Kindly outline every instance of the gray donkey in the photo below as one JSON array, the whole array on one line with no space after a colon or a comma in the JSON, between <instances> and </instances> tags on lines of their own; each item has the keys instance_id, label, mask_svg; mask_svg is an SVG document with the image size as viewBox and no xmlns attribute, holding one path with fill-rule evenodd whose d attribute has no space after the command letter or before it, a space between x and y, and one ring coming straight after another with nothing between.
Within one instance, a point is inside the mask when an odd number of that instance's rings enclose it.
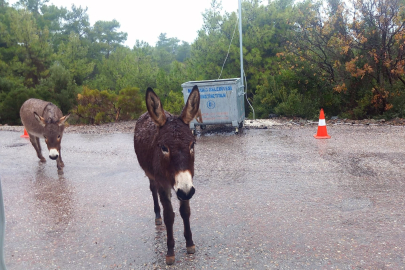
<instances>
[{"instance_id":1,"label":"gray donkey","mask_svg":"<svg viewBox=\"0 0 405 270\"><path fill-rule=\"evenodd\" d=\"M64 128L64 124L70 115L63 116L61 110L55 105L50 102L48 102L33 98L24 102L20 110L20 114L21 120L28 134L31 142L37 153L38 158L43 162L47 162L41 153L40 138L44 138L49 151L49 158L57 161L57 167L60 172L64 166L61 155L61 144Z\"/></svg>"}]
</instances>

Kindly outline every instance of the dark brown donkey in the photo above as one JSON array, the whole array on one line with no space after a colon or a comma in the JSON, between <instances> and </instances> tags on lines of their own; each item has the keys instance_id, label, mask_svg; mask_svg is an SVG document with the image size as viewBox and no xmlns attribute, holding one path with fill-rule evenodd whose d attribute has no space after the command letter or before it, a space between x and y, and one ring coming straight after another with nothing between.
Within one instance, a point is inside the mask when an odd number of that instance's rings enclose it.
<instances>
[{"instance_id":1,"label":"dark brown donkey","mask_svg":"<svg viewBox=\"0 0 405 270\"><path fill-rule=\"evenodd\" d=\"M69 115L64 116L59 108L55 104L37 99L30 99L24 102L20 110L20 114L21 120L29 136L31 142L37 153L37 155L41 162L46 162L46 160L41 153L40 138L44 138L49 151L49 158L57 161L57 167L60 172L62 172L62 168L64 164L61 157L61 142L63 134L65 121L68 119Z\"/></svg>"},{"instance_id":2,"label":"dark brown donkey","mask_svg":"<svg viewBox=\"0 0 405 270\"><path fill-rule=\"evenodd\" d=\"M173 264L175 260L173 230L174 214L171 202L171 190L174 190L180 202L180 212L184 225L184 234L186 241L187 253L192 254L195 252L195 246L192 239L192 233L190 227L190 210L189 201L195 192L193 185L194 167L194 151L195 139L189 127L189 124L199 111L200 96L198 87L194 86L193 90L190 94L180 116L174 116L168 112L164 111L160 100L151 88L148 88L146 94L146 103L148 112L142 115L138 120L135 127L134 142L135 151L140 165L149 179L150 183L150 188L154 202L155 222L156 226L162 224L158 199L158 193L163 209L164 222L166 226L167 236L167 247L166 264Z\"/></svg>"}]
</instances>

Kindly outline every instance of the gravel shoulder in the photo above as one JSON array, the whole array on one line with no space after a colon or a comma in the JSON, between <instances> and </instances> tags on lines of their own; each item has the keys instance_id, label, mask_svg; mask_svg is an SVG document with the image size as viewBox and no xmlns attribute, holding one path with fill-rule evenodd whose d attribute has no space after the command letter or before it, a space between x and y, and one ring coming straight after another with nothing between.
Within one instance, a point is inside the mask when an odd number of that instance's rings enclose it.
<instances>
[{"instance_id":1,"label":"gravel shoulder","mask_svg":"<svg viewBox=\"0 0 405 270\"><path fill-rule=\"evenodd\" d=\"M136 120L126 121L102 124L100 125L67 125L65 129L65 133L82 134L103 134L126 133L133 133L136 122ZM318 121L307 120L300 118L292 118L280 117L282 118L262 119L257 119L253 120L247 119L244 122L244 129L258 129L277 128L281 129L286 128L291 129L291 128L307 126L314 126L318 125ZM383 119L379 120L369 119L361 120L339 119L326 120L327 126L341 126L339 125L351 126L405 126L405 119L401 118L397 118L387 121ZM23 132L24 130L23 126L16 126L0 125L0 130L3 131Z\"/></svg>"}]
</instances>

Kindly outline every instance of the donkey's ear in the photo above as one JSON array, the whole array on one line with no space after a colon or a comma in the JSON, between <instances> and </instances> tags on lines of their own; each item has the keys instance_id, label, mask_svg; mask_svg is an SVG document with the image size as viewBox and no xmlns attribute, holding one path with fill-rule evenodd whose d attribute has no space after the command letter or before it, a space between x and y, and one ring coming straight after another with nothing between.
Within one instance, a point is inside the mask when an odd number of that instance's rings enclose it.
<instances>
[{"instance_id":1,"label":"donkey's ear","mask_svg":"<svg viewBox=\"0 0 405 270\"><path fill-rule=\"evenodd\" d=\"M202 114L201 113L201 109L199 109L197 114L196 114L195 118L198 123L203 123Z\"/></svg>"},{"instance_id":2,"label":"donkey's ear","mask_svg":"<svg viewBox=\"0 0 405 270\"><path fill-rule=\"evenodd\" d=\"M46 123L44 118L40 116L35 112L34 111L34 116L38 121L41 126L45 127Z\"/></svg>"},{"instance_id":3,"label":"donkey's ear","mask_svg":"<svg viewBox=\"0 0 405 270\"><path fill-rule=\"evenodd\" d=\"M146 92L146 105L150 116L157 126L163 126L166 122L166 116L159 98L152 89L152 88L149 87Z\"/></svg>"},{"instance_id":4,"label":"donkey's ear","mask_svg":"<svg viewBox=\"0 0 405 270\"><path fill-rule=\"evenodd\" d=\"M59 126L62 126L65 122L70 116L70 114L66 115L60 118L57 123L58 123Z\"/></svg>"},{"instance_id":5,"label":"donkey's ear","mask_svg":"<svg viewBox=\"0 0 405 270\"><path fill-rule=\"evenodd\" d=\"M180 117L184 123L188 125L196 116L199 111L200 99L199 89L198 88L196 84L189 96L184 108L183 109L181 114Z\"/></svg>"}]
</instances>

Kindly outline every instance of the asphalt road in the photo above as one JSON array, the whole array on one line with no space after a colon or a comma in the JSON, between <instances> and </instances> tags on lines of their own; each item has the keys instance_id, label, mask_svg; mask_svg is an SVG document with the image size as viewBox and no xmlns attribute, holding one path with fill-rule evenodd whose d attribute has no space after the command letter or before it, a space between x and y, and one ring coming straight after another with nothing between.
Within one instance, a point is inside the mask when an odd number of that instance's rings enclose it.
<instances>
[{"instance_id":1,"label":"asphalt road","mask_svg":"<svg viewBox=\"0 0 405 270\"><path fill-rule=\"evenodd\" d=\"M405 269L405 127L375 126L362 127L344 126L327 127L332 139L318 140L313 138L317 127L273 128L261 130L245 130L237 136L227 129L206 131L197 138L194 182L196 193L191 201L191 226L197 253L187 255L177 199L173 198L176 217L174 226L176 263L168 269ZM166 235L164 226L155 226L152 200L148 180L138 165L133 148L133 134L94 135L90 134L65 134L62 143L62 153L65 165L64 174L58 175L55 161L49 160L44 164L40 163L32 146L16 132L0 131L0 170L6 214L5 257L8 269L165 269Z\"/></svg>"}]
</instances>

